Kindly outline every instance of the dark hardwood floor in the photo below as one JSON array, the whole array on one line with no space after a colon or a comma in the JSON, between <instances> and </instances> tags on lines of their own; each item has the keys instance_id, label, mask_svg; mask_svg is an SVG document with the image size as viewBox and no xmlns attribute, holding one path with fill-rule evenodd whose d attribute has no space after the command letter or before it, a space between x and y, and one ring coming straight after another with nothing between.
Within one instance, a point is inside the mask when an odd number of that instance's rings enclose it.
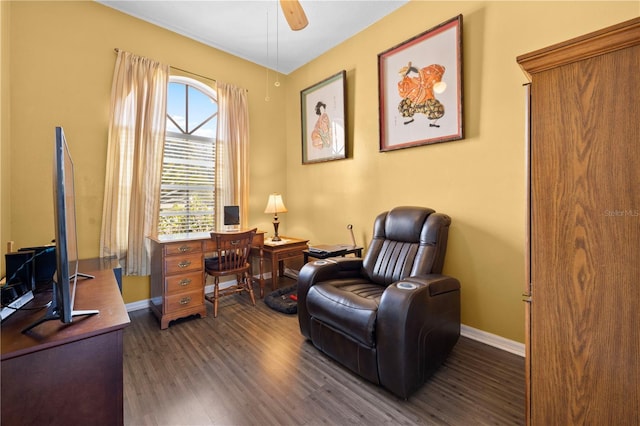
<instances>
[{"instance_id":1,"label":"dark hardwood floor","mask_svg":"<svg viewBox=\"0 0 640 426\"><path fill-rule=\"evenodd\" d=\"M210 303L207 318L178 320L166 330L160 330L157 321L149 310L130 312L131 324L124 332L124 417L126 425L336 425L355 424L378 425L524 425L524 360L520 357L462 337L446 362L419 391L406 401L354 375L322 354L300 335L296 315L285 315L272 310L258 298L256 308L251 305L247 294L226 297L221 300L218 317L213 319Z\"/></svg>"}]
</instances>

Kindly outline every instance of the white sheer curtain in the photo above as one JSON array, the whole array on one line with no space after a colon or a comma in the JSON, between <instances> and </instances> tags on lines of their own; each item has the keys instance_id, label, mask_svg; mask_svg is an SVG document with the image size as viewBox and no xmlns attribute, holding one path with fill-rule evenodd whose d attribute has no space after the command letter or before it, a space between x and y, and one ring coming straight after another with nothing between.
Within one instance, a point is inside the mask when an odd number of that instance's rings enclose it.
<instances>
[{"instance_id":1,"label":"white sheer curtain","mask_svg":"<svg viewBox=\"0 0 640 426\"><path fill-rule=\"evenodd\" d=\"M249 121L247 91L229 84L217 82L218 111L217 138L216 157L217 184L216 191L216 229L224 229L223 216L223 206L228 205L240 205L240 227L248 227L249 181Z\"/></svg>"},{"instance_id":2,"label":"white sheer curtain","mask_svg":"<svg viewBox=\"0 0 640 426\"><path fill-rule=\"evenodd\" d=\"M145 237L156 234L157 227L163 150L165 131L167 90L169 75L169 66L119 50L116 62L112 87L110 117L100 253L101 257L116 257L120 259L126 275L149 275L149 243Z\"/></svg>"}]
</instances>

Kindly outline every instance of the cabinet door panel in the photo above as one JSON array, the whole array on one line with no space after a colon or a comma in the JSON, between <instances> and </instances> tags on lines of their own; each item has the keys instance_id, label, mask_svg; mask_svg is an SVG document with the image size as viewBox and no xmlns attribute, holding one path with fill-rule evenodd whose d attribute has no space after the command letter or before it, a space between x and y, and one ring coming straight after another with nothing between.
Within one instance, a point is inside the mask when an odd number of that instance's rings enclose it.
<instances>
[{"instance_id":1,"label":"cabinet door panel","mask_svg":"<svg viewBox=\"0 0 640 426\"><path fill-rule=\"evenodd\" d=\"M640 298L640 147L640 47L635 46L535 74L532 87L531 198L531 265L532 287L531 322L531 424L639 424L640 392L640 343L638 302Z\"/></svg>"}]
</instances>

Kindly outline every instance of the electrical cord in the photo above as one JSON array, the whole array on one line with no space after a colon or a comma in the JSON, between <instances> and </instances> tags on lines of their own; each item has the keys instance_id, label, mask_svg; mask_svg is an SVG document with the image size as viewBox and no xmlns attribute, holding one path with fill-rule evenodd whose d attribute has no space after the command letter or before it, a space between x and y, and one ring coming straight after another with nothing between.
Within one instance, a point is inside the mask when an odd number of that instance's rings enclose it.
<instances>
[{"instance_id":1,"label":"electrical cord","mask_svg":"<svg viewBox=\"0 0 640 426\"><path fill-rule=\"evenodd\" d=\"M10 284L11 282L22 269L28 264L38 257L44 254L53 252L55 249L55 247L49 247L33 255L28 259L21 264L14 272L9 279L7 279L4 286L2 286L2 289L14 287L19 285L23 285L23 283Z\"/></svg>"}]
</instances>

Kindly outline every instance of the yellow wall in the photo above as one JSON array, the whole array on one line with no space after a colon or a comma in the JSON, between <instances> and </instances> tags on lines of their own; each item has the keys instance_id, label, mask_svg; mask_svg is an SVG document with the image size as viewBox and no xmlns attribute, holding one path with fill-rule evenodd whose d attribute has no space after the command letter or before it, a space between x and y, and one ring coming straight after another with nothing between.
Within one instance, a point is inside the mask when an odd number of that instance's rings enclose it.
<instances>
[{"instance_id":1,"label":"yellow wall","mask_svg":"<svg viewBox=\"0 0 640 426\"><path fill-rule=\"evenodd\" d=\"M10 226L10 207L11 203L10 196L10 162L9 137L10 133L9 98L10 91L9 80L9 22L9 16L10 8L8 3L0 1L0 119L0 156L0 247L4 248L11 237ZM3 248L0 253L2 253L0 263L0 275L4 275L5 271L4 256L5 251Z\"/></svg>"},{"instance_id":2,"label":"yellow wall","mask_svg":"<svg viewBox=\"0 0 640 426\"><path fill-rule=\"evenodd\" d=\"M79 247L81 258L99 256L99 238L101 223L110 94L115 58L114 48L119 48L199 74L235 84L249 90L251 138L250 222L262 229L270 229L270 218L262 213L269 193L275 191L285 192L284 155L284 94L272 86L268 103L264 101L266 72L264 68L149 24L93 2L11 2L11 9L11 136L10 140L12 162L11 189L12 235L17 247L47 243L53 238L53 218L51 173L54 131L56 124L64 127L75 164ZM148 299L149 295L148 277L124 277L124 302Z\"/></svg>"},{"instance_id":3,"label":"yellow wall","mask_svg":"<svg viewBox=\"0 0 640 426\"><path fill-rule=\"evenodd\" d=\"M447 213L453 220L444 272L460 278L462 288L462 320L464 324L520 342L524 342L524 307L521 298L524 282L525 186L524 165L524 75L515 61L516 56L638 16L640 8L639 2L449 2L413 1L311 63L290 74L287 83L287 153L287 185L286 203L289 211L284 220L291 235L304 235L314 242L334 243L349 241L346 224L353 224L358 244L369 242L375 214L398 205L423 205ZM465 140L382 153L378 152L378 98L377 54L459 14L463 16ZM349 159L319 164L300 165L300 91L344 69L347 73Z\"/></svg>"},{"instance_id":4,"label":"yellow wall","mask_svg":"<svg viewBox=\"0 0 640 426\"><path fill-rule=\"evenodd\" d=\"M522 84L526 81L515 61L515 56L639 15L638 2L412 2L311 63L280 79L282 87L270 89L271 102L264 102L266 69L92 2L57 2L2 2L2 175L1 242L10 236L19 246L47 243L53 236L51 177L53 127L64 126L76 165L79 247L82 258L98 256L107 138L109 99L116 47L198 73L236 84L249 90L251 138L250 224L271 231L270 218L262 213L269 192L282 192L289 212L281 217L281 233L327 243L348 241L347 223L353 224L360 245L369 240L374 215L397 204L427 205L452 216L453 222L445 271L461 279L463 287L463 323L522 343L524 316L520 295L524 278L524 113ZM377 54L457 14L463 14L466 140L379 154L378 148ZM319 164L301 166L299 91L343 69L347 70L350 159ZM124 277L124 302L143 300L149 297L148 277ZM5 178L5 157L11 158L10 177ZM8 42L4 34L8 15L11 19Z\"/></svg>"}]
</instances>

